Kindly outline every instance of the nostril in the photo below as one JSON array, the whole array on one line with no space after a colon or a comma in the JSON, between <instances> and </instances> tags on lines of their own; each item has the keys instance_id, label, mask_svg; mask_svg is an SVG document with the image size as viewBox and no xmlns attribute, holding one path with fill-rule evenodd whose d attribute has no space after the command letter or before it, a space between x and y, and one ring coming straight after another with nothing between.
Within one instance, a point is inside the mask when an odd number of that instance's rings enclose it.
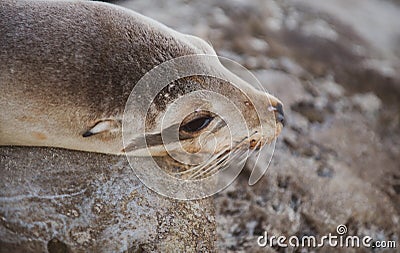
<instances>
[{"instance_id":1,"label":"nostril","mask_svg":"<svg viewBox=\"0 0 400 253\"><path fill-rule=\"evenodd\" d=\"M285 125L285 118L283 109L283 105L281 103L277 103L276 108L275 106L276 112L276 120L277 122L283 124L281 125Z\"/></svg>"}]
</instances>

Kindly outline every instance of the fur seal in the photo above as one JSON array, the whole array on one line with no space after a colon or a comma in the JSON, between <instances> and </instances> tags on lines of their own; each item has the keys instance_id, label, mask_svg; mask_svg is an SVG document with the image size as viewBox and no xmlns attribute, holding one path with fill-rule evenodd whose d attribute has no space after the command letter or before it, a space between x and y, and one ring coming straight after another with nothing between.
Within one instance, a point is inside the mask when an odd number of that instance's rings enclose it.
<instances>
[{"instance_id":1,"label":"fur seal","mask_svg":"<svg viewBox=\"0 0 400 253\"><path fill-rule=\"evenodd\" d=\"M175 31L149 18L124 8L107 3L87 1L1 0L0 5L0 103L0 145L43 146L119 155L128 152L139 156L147 154L133 141L124 146L122 142L122 121L125 105L133 88L146 73L163 62L179 57L198 54L217 55L212 47L202 39ZM174 100L183 95L195 91L205 90L217 92L234 101L249 123L255 121L251 128L261 122L267 129L262 136L254 129L252 136L241 136L241 133L236 133L237 140L247 140L251 148L258 148L274 139L280 132L283 125L283 114L282 103L272 95L260 91L245 82L241 82L237 88L225 81L215 78L200 76L189 76L176 81L167 87L168 93L154 99L150 112L151 116L146 119L147 128L146 141L155 156L165 156L160 133L156 131L160 128L161 116L171 105ZM212 113L212 102L208 109L185 111L186 105L171 111L183 119L178 127L179 139L187 152L198 152L198 146L196 141L205 130L216 133L217 142L223 146L226 138L226 128L218 117ZM261 117L255 115L255 106L262 109ZM245 90L253 99L240 94L240 90ZM207 151L216 153L222 150L215 149ZM212 66L221 69L222 65ZM169 128L168 121L163 123ZM221 109L229 112L230 108Z\"/></svg>"}]
</instances>

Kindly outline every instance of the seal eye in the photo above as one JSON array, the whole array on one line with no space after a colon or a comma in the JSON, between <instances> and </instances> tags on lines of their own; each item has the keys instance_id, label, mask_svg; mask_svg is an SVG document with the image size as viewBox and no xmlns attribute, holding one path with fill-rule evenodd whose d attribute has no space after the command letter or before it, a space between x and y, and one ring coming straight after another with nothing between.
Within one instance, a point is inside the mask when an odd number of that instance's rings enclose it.
<instances>
[{"instance_id":1,"label":"seal eye","mask_svg":"<svg viewBox=\"0 0 400 253\"><path fill-rule=\"evenodd\" d=\"M187 123L181 126L180 129L186 132L191 133L197 132L205 128L209 125L213 118L214 117L208 116L201 116L201 117L194 119Z\"/></svg>"}]
</instances>

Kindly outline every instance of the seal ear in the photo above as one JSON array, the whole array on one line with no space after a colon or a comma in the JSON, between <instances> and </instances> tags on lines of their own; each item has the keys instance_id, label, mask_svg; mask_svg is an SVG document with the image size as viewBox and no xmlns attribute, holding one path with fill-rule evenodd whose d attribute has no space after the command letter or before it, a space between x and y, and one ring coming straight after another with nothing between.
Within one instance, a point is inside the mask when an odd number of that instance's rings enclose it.
<instances>
[{"instance_id":1,"label":"seal ear","mask_svg":"<svg viewBox=\"0 0 400 253\"><path fill-rule=\"evenodd\" d=\"M81 135L84 137L89 137L93 135L105 132L109 132L114 131L118 129L120 125L118 120L110 119L105 119L97 122L93 127Z\"/></svg>"}]
</instances>

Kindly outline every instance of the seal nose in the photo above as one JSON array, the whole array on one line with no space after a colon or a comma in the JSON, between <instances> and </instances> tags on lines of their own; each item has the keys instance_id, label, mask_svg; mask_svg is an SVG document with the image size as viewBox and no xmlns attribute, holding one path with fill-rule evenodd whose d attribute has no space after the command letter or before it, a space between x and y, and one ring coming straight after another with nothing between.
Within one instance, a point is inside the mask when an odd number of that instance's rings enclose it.
<instances>
[{"instance_id":1,"label":"seal nose","mask_svg":"<svg viewBox=\"0 0 400 253\"><path fill-rule=\"evenodd\" d=\"M277 123L281 123L284 127L285 123L285 119L284 115L283 106L282 104L278 102L276 106L275 107L275 113L276 121Z\"/></svg>"}]
</instances>

